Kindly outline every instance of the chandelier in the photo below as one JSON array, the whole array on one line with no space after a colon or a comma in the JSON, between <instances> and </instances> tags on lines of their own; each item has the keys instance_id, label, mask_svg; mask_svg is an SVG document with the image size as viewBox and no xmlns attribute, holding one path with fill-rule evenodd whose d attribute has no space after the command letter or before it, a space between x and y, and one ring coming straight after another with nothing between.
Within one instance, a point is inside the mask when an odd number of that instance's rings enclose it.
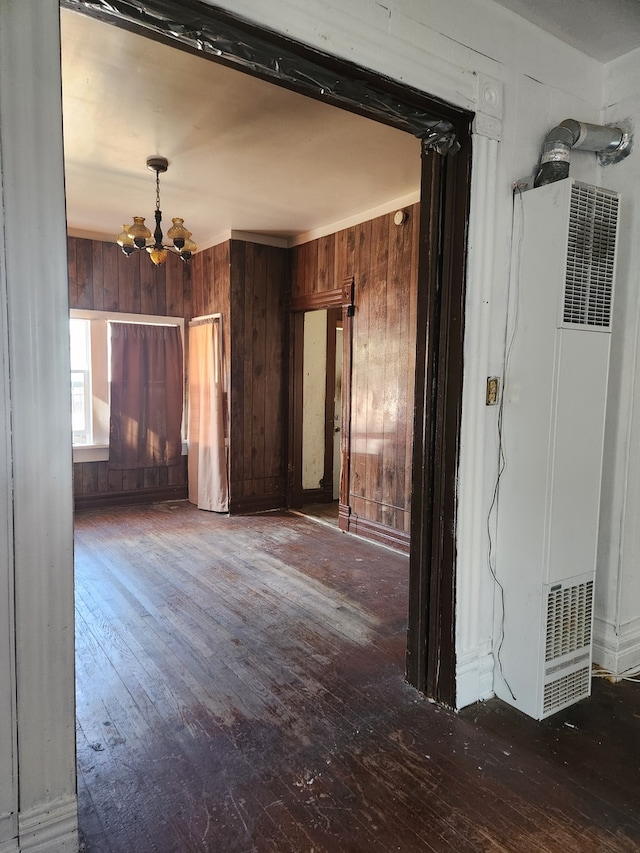
<instances>
[{"instance_id":1,"label":"chandelier","mask_svg":"<svg viewBox=\"0 0 640 853\"><path fill-rule=\"evenodd\" d=\"M197 245L191 240L191 232L186 229L182 218L172 218L173 226L167 231L167 238L172 241L172 245L163 245L162 216L160 205L160 187L159 174L168 171L168 160L160 156L152 156L147 159L146 163L148 170L156 172L156 189L155 230L153 234L145 225L145 217L133 216L133 225L122 225L123 229L116 239L124 254L129 256L137 250L146 249L153 263L158 266L165 263L170 249L175 250L184 262L188 262L197 249Z\"/></svg>"}]
</instances>

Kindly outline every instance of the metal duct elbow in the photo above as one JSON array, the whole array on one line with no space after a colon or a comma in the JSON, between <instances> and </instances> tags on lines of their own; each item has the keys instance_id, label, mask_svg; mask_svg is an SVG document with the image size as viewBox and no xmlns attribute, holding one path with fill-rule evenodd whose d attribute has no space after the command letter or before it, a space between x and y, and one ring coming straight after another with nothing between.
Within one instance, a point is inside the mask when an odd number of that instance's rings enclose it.
<instances>
[{"instance_id":1,"label":"metal duct elbow","mask_svg":"<svg viewBox=\"0 0 640 853\"><path fill-rule=\"evenodd\" d=\"M619 162L631 152L633 138L631 132L623 127L595 125L568 118L549 131L545 139L540 165L533 185L537 187L569 177L570 151L574 148L597 152L599 161L601 165Z\"/></svg>"}]
</instances>

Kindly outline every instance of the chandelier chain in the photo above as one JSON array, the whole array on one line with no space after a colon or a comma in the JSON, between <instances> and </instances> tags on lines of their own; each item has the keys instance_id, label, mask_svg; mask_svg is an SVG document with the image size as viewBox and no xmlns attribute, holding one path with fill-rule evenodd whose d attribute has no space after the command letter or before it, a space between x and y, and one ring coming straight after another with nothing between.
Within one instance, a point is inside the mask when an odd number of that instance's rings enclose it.
<instances>
[{"instance_id":1,"label":"chandelier chain","mask_svg":"<svg viewBox=\"0 0 640 853\"><path fill-rule=\"evenodd\" d=\"M160 190L159 173L160 172L156 171L156 210L160 210Z\"/></svg>"}]
</instances>

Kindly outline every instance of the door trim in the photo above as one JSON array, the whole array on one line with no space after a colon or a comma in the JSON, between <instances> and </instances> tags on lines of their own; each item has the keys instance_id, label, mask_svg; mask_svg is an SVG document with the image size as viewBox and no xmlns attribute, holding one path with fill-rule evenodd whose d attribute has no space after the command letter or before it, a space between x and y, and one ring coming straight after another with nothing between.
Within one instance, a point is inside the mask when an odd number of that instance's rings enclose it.
<instances>
[{"instance_id":1,"label":"door trim","mask_svg":"<svg viewBox=\"0 0 640 853\"><path fill-rule=\"evenodd\" d=\"M341 308L343 319L343 384L342 411L343 423L341 441L341 472L345 467L345 450L348 464L348 444L345 448L345 434L349 433L345 426L345 415L350 416L350 400L345 400L347 385L346 373L350 377L350 362L351 346L347 347L347 340L350 336L351 321L345 317L353 308L353 277L348 277L342 287L305 296L292 297L290 306L291 318L290 362L289 373L290 380L289 387L290 393L289 422L288 483L287 492L288 506L293 509L301 509L303 505L302 473L303 388L304 314L308 311L328 309L328 320L331 316L331 309ZM344 478L341 473L339 507L342 508ZM325 472L327 466L325 458Z\"/></svg>"}]
</instances>

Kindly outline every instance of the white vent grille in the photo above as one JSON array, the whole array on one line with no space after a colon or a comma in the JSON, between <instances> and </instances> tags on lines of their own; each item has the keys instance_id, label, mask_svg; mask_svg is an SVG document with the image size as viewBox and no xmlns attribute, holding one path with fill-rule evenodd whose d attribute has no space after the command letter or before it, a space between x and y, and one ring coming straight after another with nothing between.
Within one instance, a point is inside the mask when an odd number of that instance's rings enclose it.
<instances>
[{"instance_id":1,"label":"white vent grille","mask_svg":"<svg viewBox=\"0 0 640 853\"><path fill-rule=\"evenodd\" d=\"M545 661L550 661L590 645L591 640L593 590L593 580L568 587L563 587L559 584L549 590L547 603L546 642Z\"/></svg>"},{"instance_id":2,"label":"white vent grille","mask_svg":"<svg viewBox=\"0 0 640 853\"><path fill-rule=\"evenodd\" d=\"M618 197L614 193L584 184L574 183L572 187L564 300L563 319L565 323L598 328L609 328L611 319L612 293L618 212Z\"/></svg>"},{"instance_id":3,"label":"white vent grille","mask_svg":"<svg viewBox=\"0 0 640 853\"><path fill-rule=\"evenodd\" d=\"M587 666L576 671L563 676L545 685L543 705L543 717L588 696L590 691L590 670Z\"/></svg>"}]
</instances>

